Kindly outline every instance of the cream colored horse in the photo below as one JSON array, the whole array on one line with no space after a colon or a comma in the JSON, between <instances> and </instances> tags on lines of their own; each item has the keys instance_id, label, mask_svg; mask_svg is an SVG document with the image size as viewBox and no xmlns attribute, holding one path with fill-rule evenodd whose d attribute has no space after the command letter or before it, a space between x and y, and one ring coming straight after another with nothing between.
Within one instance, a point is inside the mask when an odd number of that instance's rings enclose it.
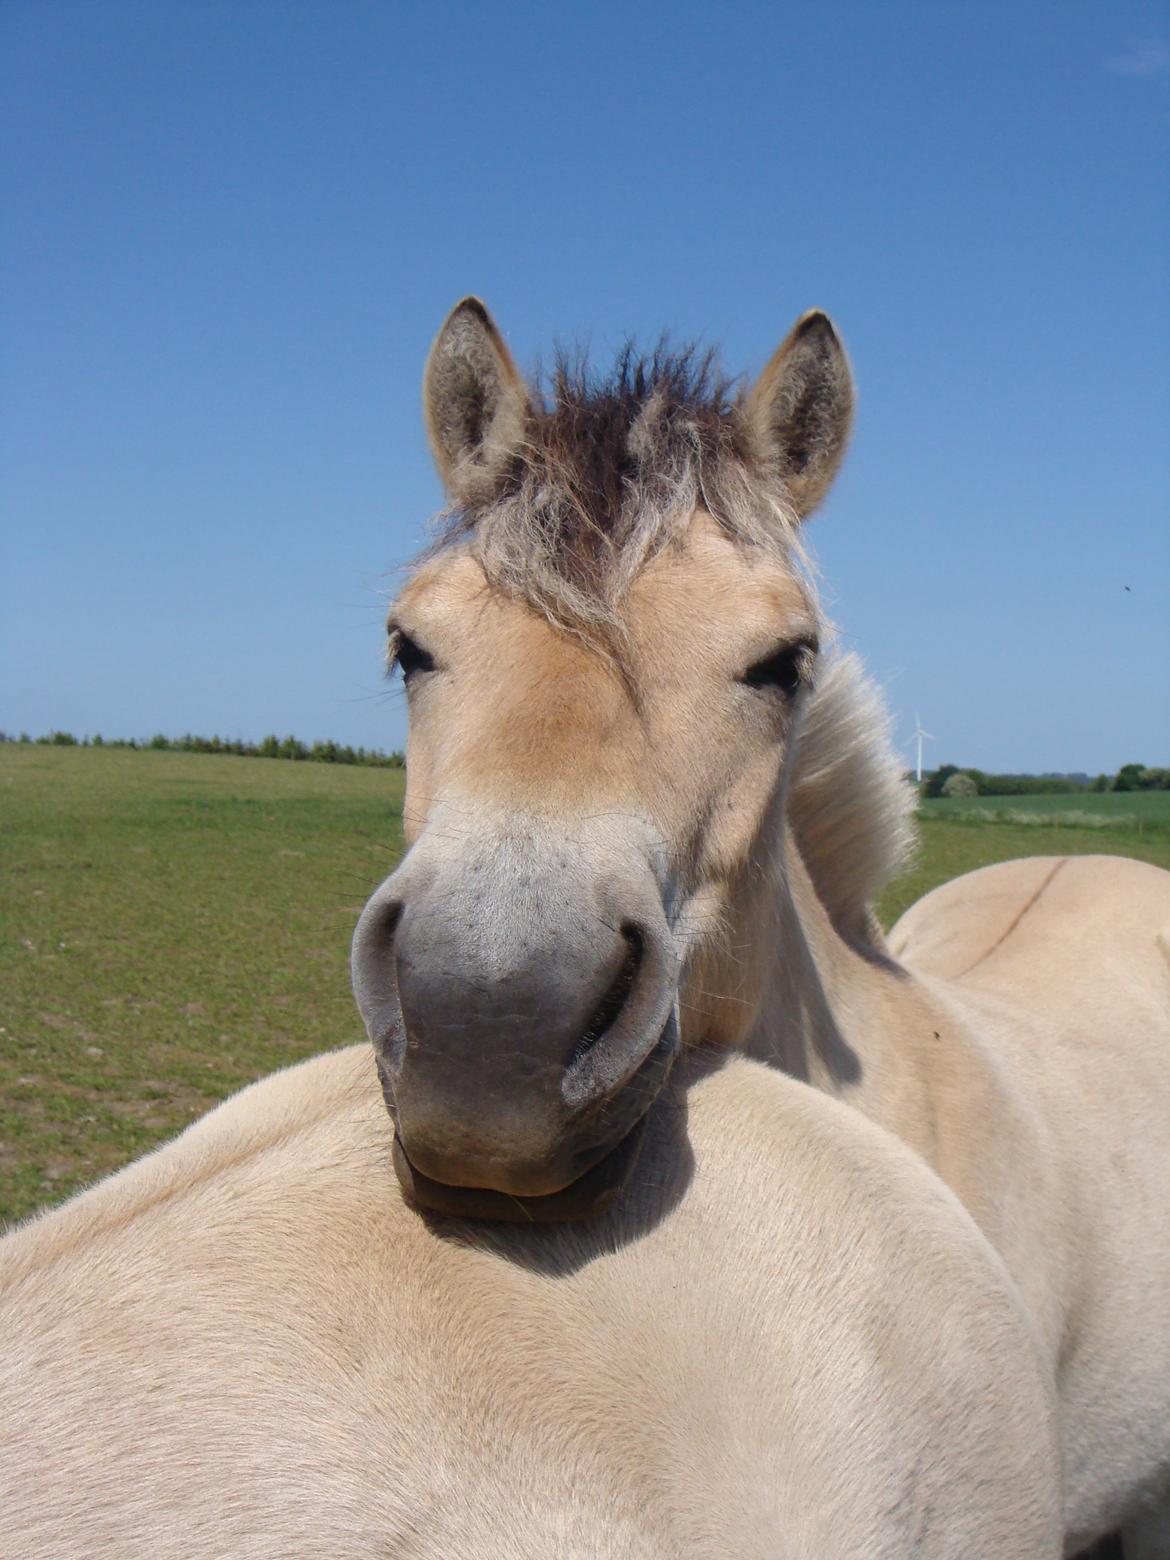
<instances>
[{"instance_id":1,"label":"cream colored horse","mask_svg":"<svg viewBox=\"0 0 1170 1560\"><path fill-rule=\"evenodd\" d=\"M651 1112L641 1162L619 1207L591 1223L561 1228L428 1223L405 1204L390 1167L387 1121L367 1047L326 1056L254 1085L163 1149L0 1243L0 1555L12 1560L582 1560L726 1560L1044 1560L1060 1551L1059 1453L1051 1392L1030 1321L999 1260L955 1199L908 1149L837 1102L743 1058L684 1089L680 1070Z\"/></svg>"},{"instance_id":2,"label":"cream colored horse","mask_svg":"<svg viewBox=\"0 0 1170 1560\"><path fill-rule=\"evenodd\" d=\"M1130 1556L1170 1557L1170 874L1122 859L1032 860L984 870L926 898L883 944L868 904L905 849L908 801L875 700L852 664L824 658L822 618L799 560L799 522L827 490L845 447L853 402L848 362L826 317L804 316L747 395L735 398L689 355L624 360L605 384L560 363L547 398L526 388L482 304L466 299L443 326L426 369L425 406L434 454L453 501L439 540L391 611L391 645L406 678L410 718L406 859L369 902L354 942L354 980L396 1126L395 1165L408 1197L435 1210L550 1220L592 1214L618 1195L636 1151L639 1123L681 1048L740 1049L836 1096L910 1145L957 1193L1006 1263L1032 1316L1060 1403L1069 1552L1126 1522Z\"/></svg>"}]
</instances>

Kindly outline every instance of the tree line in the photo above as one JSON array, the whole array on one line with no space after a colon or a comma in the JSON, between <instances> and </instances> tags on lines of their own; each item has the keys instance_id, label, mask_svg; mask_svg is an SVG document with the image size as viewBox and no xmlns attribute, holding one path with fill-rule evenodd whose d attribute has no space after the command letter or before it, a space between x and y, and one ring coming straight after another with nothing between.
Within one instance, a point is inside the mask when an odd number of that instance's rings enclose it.
<instances>
[{"instance_id":1,"label":"tree line","mask_svg":"<svg viewBox=\"0 0 1170 1560\"><path fill-rule=\"evenodd\" d=\"M291 736L280 738L272 733L257 743L218 737L201 737L188 734L175 738L169 738L161 734L143 740L119 738L109 739L99 735L79 738L68 732L55 730L35 738L24 732L16 736L0 731L0 743L9 743L215 754L378 767L403 768L405 761L402 751L383 752L379 750L340 744L330 740L306 744Z\"/></svg>"},{"instance_id":2,"label":"tree line","mask_svg":"<svg viewBox=\"0 0 1170 1560\"><path fill-rule=\"evenodd\" d=\"M291 736L281 738L272 733L257 743L218 737L202 737L189 734L171 739L159 733L148 739L88 737L79 738L68 732L56 730L34 738L23 732L16 736L0 731L0 743L10 743L203 753L393 768L404 768L405 754L397 750L388 752L340 744L330 740L306 744ZM923 776L922 793L927 798L954 795L1007 796L1037 794L1083 794L1088 792L1170 790L1170 769L1133 763L1122 766L1115 776L1100 774L1095 778L1072 776L988 773L976 768L945 764ZM954 781L956 776L963 776L968 783Z\"/></svg>"},{"instance_id":3,"label":"tree line","mask_svg":"<svg viewBox=\"0 0 1170 1560\"><path fill-rule=\"evenodd\" d=\"M1123 766L1115 775L1100 774L1093 779L1067 776L986 773L976 768L945 764L923 777L922 794L927 798L958 795L1003 796L1039 794L1075 794L1156 790L1170 790L1170 769L1132 763ZM966 785L955 777L965 777Z\"/></svg>"}]
</instances>

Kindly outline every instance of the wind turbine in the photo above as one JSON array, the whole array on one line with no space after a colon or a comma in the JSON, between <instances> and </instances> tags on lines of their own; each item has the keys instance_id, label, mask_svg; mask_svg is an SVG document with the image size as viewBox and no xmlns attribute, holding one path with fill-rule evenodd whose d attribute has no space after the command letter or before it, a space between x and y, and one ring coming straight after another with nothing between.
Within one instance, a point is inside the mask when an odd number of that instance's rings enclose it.
<instances>
[{"instance_id":1,"label":"wind turbine","mask_svg":"<svg viewBox=\"0 0 1170 1560\"><path fill-rule=\"evenodd\" d=\"M907 746L916 741L917 745L916 775L917 783L921 786L923 770L923 740L935 740L934 736L922 728L919 713L915 712L916 728Z\"/></svg>"}]
</instances>

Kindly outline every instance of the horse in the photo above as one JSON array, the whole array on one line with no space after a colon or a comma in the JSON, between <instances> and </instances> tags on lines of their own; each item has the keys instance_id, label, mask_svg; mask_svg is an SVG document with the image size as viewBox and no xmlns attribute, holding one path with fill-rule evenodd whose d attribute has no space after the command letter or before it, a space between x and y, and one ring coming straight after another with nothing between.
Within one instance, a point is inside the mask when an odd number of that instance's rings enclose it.
<instances>
[{"instance_id":1,"label":"horse","mask_svg":"<svg viewBox=\"0 0 1170 1560\"><path fill-rule=\"evenodd\" d=\"M1170 1557L1170 873L1109 857L1031 859L980 870L928 895L884 938L871 904L909 846L911 801L876 692L851 657L833 654L800 530L833 481L850 435L854 382L844 347L826 314L804 314L747 391L722 378L710 353L625 350L608 379L561 353L546 386L525 383L485 305L469 297L443 323L425 367L423 397L429 440L450 501L429 549L389 611L389 651L405 680L409 722L404 858L362 911L352 950L355 995L378 1059L403 1195L437 1215L551 1221L599 1216L628 1186L646 1116L682 1054L741 1052L840 1101L908 1145L954 1192L1005 1263L1032 1319L1059 1402L1066 1546L1071 1553L1124 1526L1129 1557Z\"/></svg>"},{"instance_id":2,"label":"horse","mask_svg":"<svg viewBox=\"0 0 1170 1560\"><path fill-rule=\"evenodd\" d=\"M394 1178L384 1104L367 1045L321 1056L251 1086L166 1146L0 1241L0 1552L9 1560L337 1560L664 1560L825 1560L1044 1560L1061 1554L1058 1411L1038 1335L1016 1286L972 1218L915 1153L841 1102L746 1057L680 1062L647 1114L640 1157L620 1201L588 1222L486 1224L417 1212Z\"/></svg>"}]
</instances>

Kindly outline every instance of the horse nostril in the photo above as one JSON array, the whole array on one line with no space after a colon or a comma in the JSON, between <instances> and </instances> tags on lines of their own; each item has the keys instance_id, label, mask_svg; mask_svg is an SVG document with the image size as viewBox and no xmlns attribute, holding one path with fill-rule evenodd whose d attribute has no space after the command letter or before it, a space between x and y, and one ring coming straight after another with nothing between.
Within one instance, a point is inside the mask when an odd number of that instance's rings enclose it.
<instances>
[{"instance_id":1,"label":"horse nostril","mask_svg":"<svg viewBox=\"0 0 1170 1560\"><path fill-rule=\"evenodd\" d=\"M388 943L393 942L398 923L401 918L404 906L401 900L390 900L379 907L378 913L371 928L372 933Z\"/></svg>"},{"instance_id":2,"label":"horse nostril","mask_svg":"<svg viewBox=\"0 0 1170 1560\"><path fill-rule=\"evenodd\" d=\"M641 930L630 922L621 926L621 934L627 945L626 955L612 983L590 1018L570 1057L567 1070L571 1070L587 1055L612 1026L618 1017L635 983L643 959L644 939Z\"/></svg>"}]
</instances>

